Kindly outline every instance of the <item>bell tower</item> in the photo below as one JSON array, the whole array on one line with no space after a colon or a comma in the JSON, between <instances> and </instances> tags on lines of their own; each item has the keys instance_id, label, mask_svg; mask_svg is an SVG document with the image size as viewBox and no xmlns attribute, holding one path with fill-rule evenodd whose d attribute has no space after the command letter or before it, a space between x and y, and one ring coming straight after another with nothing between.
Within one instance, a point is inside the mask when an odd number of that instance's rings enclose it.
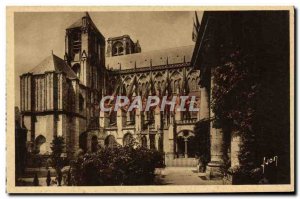
<instances>
[{"instance_id":1,"label":"bell tower","mask_svg":"<svg viewBox=\"0 0 300 199\"><path fill-rule=\"evenodd\" d=\"M85 13L81 18L66 29L65 42L65 54L64 59L76 74L79 81L78 83L80 88L78 95L82 97L77 99L79 104L81 105L81 109L85 114L87 121L87 130L99 126L97 123L98 122L99 112L98 108L99 102L102 96L101 95L105 89L105 52L105 38L97 28L91 19L88 13Z\"/></svg>"},{"instance_id":2,"label":"bell tower","mask_svg":"<svg viewBox=\"0 0 300 199\"><path fill-rule=\"evenodd\" d=\"M66 29L65 44L65 60L72 68L76 74L79 79L81 84L85 86L90 88L99 90L101 87L101 74L103 71L105 64L105 38L96 27L87 12L81 18Z\"/></svg>"},{"instance_id":3,"label":"bell tower","mask_svg":"<svg viewBox=\"0 0 300 199\"><path fill-rule=\"evenodd\" d=\"M125 55L130 54L139 53L141 52L141 48L138 39L137 42L133 42L129 35L122 35L124 36L114 37L108 38L107 43L108 43L106 55L108 57Z\"/></svg>"}]
</instances>

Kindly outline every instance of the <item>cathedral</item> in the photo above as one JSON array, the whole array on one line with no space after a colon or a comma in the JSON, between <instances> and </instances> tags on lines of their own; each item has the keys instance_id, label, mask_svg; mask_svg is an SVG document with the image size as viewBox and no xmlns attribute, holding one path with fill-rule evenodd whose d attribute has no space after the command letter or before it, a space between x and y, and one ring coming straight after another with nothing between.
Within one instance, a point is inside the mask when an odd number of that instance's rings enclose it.
<instances>
[{"instance_id":1,"label":"cathedral","mask_svg":"<svg viewBox=\"0 0 300 199\"><path fill-rule=\"evenodd\" d=\"M96 27L88 13L85 13L83 17L70 26L66 28L65 41L65 56L61 58L52 53L29 72L20 76L21 108L23 126L28 130L27 139L28 150L37 152L42 155L51 153L51 143L54 136L63 136L65 140L65 155L71 158L78 149L94 152L99 147L109 147L115 144L126 145L134 139L138 141L142 146L157 150L165 153L166 165L196 166L194 146L193 145L194 127L200 116L199 112L161 110L157 107L148 111L127 111L123 109L110 112L102 112L99 108L99 103L103 96L111 95L115 96L120 95L133 99L136 95L145 98L149 96L176 96L183 95L196 97L196 106L198 106L200 98L199 75L199 70L194 70L191 66L191 62L194 46L187 46L143 52L138 40L134 42L129 35L125 35L106 39Z\"/></svg>"}]
</instances>

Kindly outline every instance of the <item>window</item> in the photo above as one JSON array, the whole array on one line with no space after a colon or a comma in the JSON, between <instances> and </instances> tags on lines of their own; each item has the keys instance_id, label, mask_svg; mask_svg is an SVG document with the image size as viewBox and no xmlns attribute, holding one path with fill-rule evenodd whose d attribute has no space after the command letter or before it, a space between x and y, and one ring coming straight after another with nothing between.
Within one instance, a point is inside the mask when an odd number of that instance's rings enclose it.
<instances>
[{"instance_id":1,"label":"window","mask_svg":"<svg viewBox=\"0 0 300 199\"><path fill-rule=\"evenodd\" d=\"M76 64L73 66L73 70L78 78L80 78L80 65L78 64Z\"/></svg>"},{"instance_id":2,"label":"window","mask_svg":"<svg viewBox=\"0 0 300 199\"><path fill-rule=\"evenodd\" d=\"M134 140L132 134L130 133L128 133L124 136L123 141L123 146L131 146L132 145Z\"/></svg>"},{"instance_id":3,"label":"window","mask_svg":"<svg viewBox=\"0 0 300 199\"><path fill-rule=\"evenodd\" d=\"M113 54L113 56L123 55L124 54L124 50L123 45L121 42L116 42L113 46L112 50Z\"/></svg>"}]
</instances>

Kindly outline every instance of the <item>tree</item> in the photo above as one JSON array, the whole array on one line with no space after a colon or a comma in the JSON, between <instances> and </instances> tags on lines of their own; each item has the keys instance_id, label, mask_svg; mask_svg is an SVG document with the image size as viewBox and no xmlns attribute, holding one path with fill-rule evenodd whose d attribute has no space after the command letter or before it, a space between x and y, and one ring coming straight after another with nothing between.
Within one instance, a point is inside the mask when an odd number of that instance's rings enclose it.
<instances>
[{"instance_id":1,"label":"tree","mask_svg":"<svg viewBox=\"0 0 300 199\"><path fill-rule=\"evenodd\" d=\"M201 121L196 123L194 129L195 135L194 144L196 147L196 155L199 157L200 163L202 166L202 171L206 170L205 169L205 167L210 160L210 130L209 132L210 122L208 121Z\"/></svg>"},{"instance_id":2,"label":"tree","mask_svg":"<svg viewBox=\"0 0 300 199\"><path fill-rule=\"evenodd\" d=\"M52 152L51 157L52 162L52 166L56 171L58 175L64 165L64 161L62 157L61 156L64 150L64 146L65 146L64 142L64 138L61 136L55 136L51 144L51 148Z\"/></svg>"},{"instance_id":3,"label":"tree","mask_svg":"<svg viewBox=\"0 0 300 199\"><path fill-rule=\"evenodd\" d=\"M248 53L244 53L240 50L236 48L231 51L228 56L223 57L223 64L216 68L213 74L214 85L212 93L212 104L211 106L215 114L215 124L225 129L231 129L225 132L238 132L239 136L241 136L242 143L241 144L241 150L239 155L240 165L240 170L243 175L248 177L244 179L251 179L251 172L257 167L255 157L255 131L253 130L256 113L256 99L260 84L258 77L259 72L257 66L254 62L255 59Z\"/></svg>"}]
</instances>

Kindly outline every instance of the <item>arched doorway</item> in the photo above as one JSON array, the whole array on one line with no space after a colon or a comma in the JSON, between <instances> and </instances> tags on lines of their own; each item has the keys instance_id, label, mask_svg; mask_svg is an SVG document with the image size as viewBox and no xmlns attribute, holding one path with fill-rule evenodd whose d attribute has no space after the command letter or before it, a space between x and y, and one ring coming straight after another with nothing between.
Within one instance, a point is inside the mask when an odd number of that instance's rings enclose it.
<instances>
[{"instance_id":1,"label":"arched doorway","mask_svg":"<svg viewBox=\"0 0 300 199\"><path fill-rule=\"evenodd\" d=\"M132 145L134 140L133 141L133 137L131 133L126 133L123 138L123 146L128 146Z\"/></svg>"},{"instance_id":2,"label":"arched doorway","mask_svg":"<svg viewBox=\"0 0 300 199\"><path fill-rule=\"evenodd\" d=\"M98 139L96 135L94 135L91 140L91 152L97 152L98 148Z\"/></svg>"},{"instance_id":3,"label":"arched doorway","mask_svg":"<svg viewBox=\"0 0 300 199\"><path fill-rule=\"evenodd\" d=\"M87 132L84 132L80 134L79 139L79 147L85 152L87 152Z\"/></svg>"},{"instance_id":4,"label":"arched doorway","mask_svg":"<svg viewBox=\"0 0 300 199\"><path fill-rule=\"evenodd\" d=\"M112 135L108 135L110 136L107 136L104 142L105 142L105 146L109 148L112 148L116 146L117 144L117 143L114 136Z\"/></svg>"},{"instance_id":5,"label":"arched doorway","mask_svg":"<svg viewBox=\"0 0 300 199\"><path fill-rule=\"evenodd\" d=\"M184 131L180 131L177 135L176 144L176 153L179 159L180 158L191 158L195 157L195 144L194 140L195 136L193 132L189 130L182 130Z\"/></svg>"}]
</instances>

